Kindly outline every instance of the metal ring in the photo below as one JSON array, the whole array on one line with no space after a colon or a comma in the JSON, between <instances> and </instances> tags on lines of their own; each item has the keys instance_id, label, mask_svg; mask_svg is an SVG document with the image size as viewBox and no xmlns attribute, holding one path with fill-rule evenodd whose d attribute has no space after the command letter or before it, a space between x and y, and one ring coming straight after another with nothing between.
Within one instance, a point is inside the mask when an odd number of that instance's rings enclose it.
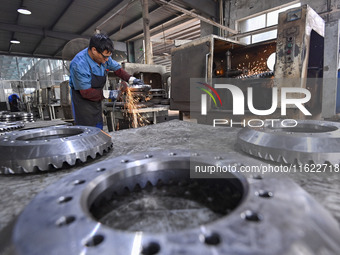
<instances>
[{"instance_id":1,"label":"metal ring","mask_svg":"<svg viewBox=\"0 0 340 255\"><path fill-rule=\"evenodd\" d=\"M93 164L71 174L51 185L35 197L19 216L13 231L12 241L17 255L46 254L52 250L56 254L126 254L167 255L180 254L184 255L229 254L262 254L269 255L293 254L302 250L310 254L320 254L321 251L328 254L336 254L340 248L340 231L336 220L312 198L292 181L285 179L247 179L239 173L243 166L254 166L261 163L237 153L218 155L208 152L162 151L134 154L111 159ZM215 167L219 166L232 167L235 171L222 172L225 178L203 179L211 181L213 187L220 182L229 183L226 187L238 187L242 192L239 202L232 212L213 221L174 232L133 231L111 228L96 220L90 210L95 204L107 201L123 192L127 195L138 187L143 190L160 182L168 183L172 180L180 187L180 181L200 181L189 177L197 170L196 166ZM217 196L224 197L225 193L217 192ZM129 225L129 220L124 223Z\"/></svg>"},{"instance_id":2,"label":"metal ring","mask_svg":"<svg viewBox=\"0 0 340 255\"><path fill-rule=\"evenodd\" d=\"M8 133L0 137L0 173L7 174L15 174L35 172L39 170L44 171L52 168L61 168L65 162L70 165L74 165L78 159L84 163L88 156L95 158L98 154L102 155L104 151L110 149L112 145L111 136L107 134L98 128L81 126L55 126L51 127L20 131Z\"/></svg>"},{"instance_id":3,"label":"metal ring","mask_svg":"<svg viewBox=\"0 0 340 255\"><path fill-rule=\"evenodd\" d=\"M313 163L318 164L329 163L335 165L340 163L340 123L323 121L307 120L296 120L297 125L293 128L291 123L285 123L283 127L282 122L266 122L265 126L260 128L243 128L238 134L237 142L241 149L251 155L265 159L281 163L302 164L306 164Z\"/></svg>"}]
</instances>

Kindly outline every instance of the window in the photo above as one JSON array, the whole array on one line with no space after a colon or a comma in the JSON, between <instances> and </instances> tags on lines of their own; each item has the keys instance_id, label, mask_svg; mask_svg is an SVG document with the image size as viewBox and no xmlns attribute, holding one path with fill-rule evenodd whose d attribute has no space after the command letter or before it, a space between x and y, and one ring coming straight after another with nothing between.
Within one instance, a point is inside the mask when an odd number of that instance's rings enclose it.
<instances>
[{"instance_id":1,"label":"window","mask_svg":"<svg viewBox=\"0 0 340 255\"><path fill-rule=\"evenodd\" d=\"M293 8L300 7L302 3L294 3L296 4L284 5L274 9L269 10L263 13L250 17L239 20L236 23L238 29L240 33L255 32L250 34L248 34L242 37L238 37L239 41L246 44L250 44L268 40L277 38L277 30L274 26L273 29L266 30L265 32L257 32L255 31L273 26L278 25L278 17L279 13L287 10Z\"/></svg>"},{"instance_id":2,"label":"window","mask_svg":"<svg viewBox=\"0 0 340 255\"><path fill-rule=\"evenodd\" d=\"M33 93L36 89L34 88L24 88L24 92L25 94L29 94Z\"/></svg>"}]
</instances>

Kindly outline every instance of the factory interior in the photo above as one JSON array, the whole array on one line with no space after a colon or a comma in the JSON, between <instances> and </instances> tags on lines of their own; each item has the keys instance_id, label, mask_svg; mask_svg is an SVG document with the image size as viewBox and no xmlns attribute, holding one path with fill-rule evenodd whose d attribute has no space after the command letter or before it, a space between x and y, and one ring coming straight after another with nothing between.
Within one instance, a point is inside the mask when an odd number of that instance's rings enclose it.
<instances>
[{"instance_id":1,"label":"factory interior","mask_svg":"<svg viewBox=\"0 0 340 255\"><path fill-rule=\"evenodd\" d=\"M138 255L340 255L340 0L274 0L270 1L236 0L1 0L0 19L0 255L89 255L93 254ZM77 125L73 103L76 89L70 87L71 62L78 53L89 47L91 35L105 33L113 42L112 58L130 75L142 83L127 85L117 73L108 69L99 105L104 127ZM97 50L107 62L110 57Z\"/></svg>"}]
</instances>

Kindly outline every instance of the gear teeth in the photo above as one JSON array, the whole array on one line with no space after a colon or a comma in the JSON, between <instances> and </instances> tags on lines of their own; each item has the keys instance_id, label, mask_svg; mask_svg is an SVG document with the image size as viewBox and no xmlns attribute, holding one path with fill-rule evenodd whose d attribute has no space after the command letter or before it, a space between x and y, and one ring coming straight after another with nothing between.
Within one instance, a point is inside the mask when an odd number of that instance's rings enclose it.
<instances>
[{"instance_id":1,"label":"gear teeth","mask_svg":"<svg viewBox=\"0 0 340 255\"><path fill-rule=\"evenodd\" d=\"M262 158L262 154L259 152L257 152L257 156L261 158Z\"/></svg>"},{"instance_id":2,"label":"gear teeth","mask_svg":"<svg viewBox=\"0 0 340 255\"><path fill-rule=\"evenodd\" d=\"M267 160L275 161L272 155L268 153L269 154L266 154L264 159Z\"/></svg>"},{"instance_id":3,"label":"gear teeth","mask_svg":"<svg viewBox=\"0 0 340 255\"><path fill-rule=\"evenodd\" d=\"M2 167L0 173L7 174L15 174L15 172L10 168L6 167Z\"/></svg>"},{"instance_id":4,"label":"gear teeth","mask_svg":"<svg viewBox=\"0 0 340 255\"><path fill-rule=\"evenodd\" d=\"M93 159L97 158L96 157L96 153L94 152L90 153L89 155L87 155ZM83 161L84 162L87 160Z\"/></svg>"},{"instance_id":5,"label":"gear teeth","mask_svg":"<svg viewBox=\"0 0 340 255\"><path fill-rule=\"evenodd\" d=\"M281 155L279 155L277 159L277 162L282 163L288 164L287 163L289 162L285 159L286 158Z\"/></svg>"},{"instance_id":6,"label":"gear teeth","mask_svg":"<svg viewBox=\"0 0 340 255\"><path fill-rule=\"evenodd\" d=\"M137 183L134 187L133 190L134 192L138 192L142 190L141 186Z\"/></svg>"},{"instance_id":7,"label":"gear teeth","mask_svg":"<svg viewBox=\"0 0 340 255\"><path fill-rule=\"evenodd\" d=\"M76 161L76 159L74 158L68 158L65 162L70 165L70 166L75 165Z\"/></svg>"},{"instance_id":8,"label":"gear teeth","mask_svg":"<svg viewBox=\"0 0 340 255\"><path fill-rule=\"evenodd\" d=\"M76 133L82 132L84 135L77 135L77 139L69 139L68 141L73 146L67 146L64 142L68 138L62 139L55 139L55 143L60 145L59 152L58 149L52 150L52 148L44 149L43 153L37 153L36 147L41 145L34 140L29 142L22 140L17 140L16 145L14 149L20 153L22 148L33 151L30 153L25 153L30 156L23 158L20 162L12 159L11 155L7 155L8 159L4 158L0 160L0 167L2 166L0 174L17 174L53 170L62 168L65 163L72 166L80 162L85 162L91 158L95 159L107 152L113 147L112 139L106 135L103 135L98 128L90 127L85 127L79 126L77 127L61 126L31 130L14 132L8 133L9 139L16 140L17 137L23 135L31 134L35 137L39 137L43 130L42 139L44 135L48 136L49 132L53 133L63 134L65 128L67 130L66 135L69 135L69 129L76 129ZM88 139L92 139L91 146L86 145ZM75 149L71 152L72 147L80 149ZM97 144L93 144L94 142L93 137ZM6 143L2 146L9 146ZM51 147L53 142L51 138ZM2 145L0 140L0 147ZM1 125L0 128L4 128Z\"/></svg>"},{"instance_id":9,"label":"gear teeth","mask_svg":"<svg viewBox=\"0 0 340 255\"><path fill-rule=\"evenodd\" d=\"M153 184L149 181L148 180L143 188L146 189L151 189L153 186Z\"/></svg>"},{"instance_id":10,"label":"gear teeth","mask_svg":"<svg viewBox=\"0 0 340 255\"><path fill-rule=\"evenodd\" d=\"M82 155L78 157L79 160L84 163L87 161L87 156L86 155Z\"/></svg>"},{"instance_id":11,"label":"gear teeth","mask_svg":"<svg viewBox=\"0 0 340 255\"><path fill-rule=\"evenodd\" d=\"M295 158L294 160L294 164L297 165L302 165L302 163L299 159Z\"/></svg>"},{"instance_id":12,"label":"gear teeth","mask_svg":"<svg viewBox=\"0 0 340 255\"><path fill-rule=\"evenodd\" d=\"M64 162L58 162L56 163L52 163L50 164L52 167L57 169L62 167L63 163Z\"/></svg>"},{"instance_id":13,"label":"gear teeth","mask_svg":"<svg viewBox=\"0 0 340 255\"><path fill-rule=\"evenodd\" d=\"M25 168L21 166L20 167L20 172L23 173L28 173L31 171L29 171Z\"/></svg>"}]
</instances>

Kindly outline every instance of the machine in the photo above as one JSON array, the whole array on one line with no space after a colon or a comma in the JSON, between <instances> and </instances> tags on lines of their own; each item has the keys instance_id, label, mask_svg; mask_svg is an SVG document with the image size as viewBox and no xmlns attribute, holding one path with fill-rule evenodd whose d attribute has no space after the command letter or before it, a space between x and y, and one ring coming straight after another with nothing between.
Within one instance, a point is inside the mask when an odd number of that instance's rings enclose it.
<instances>
[{"instance_id":1,"label":"machine","mask_svg":"<svg viewBox=\"0 0 340 255\"><path fill-rule=\"evenodd\" d=\"M169 90L168 81L169 75L166 71L165 67L160 65L150 65L131 63L123 63L122 68L134 76L144 81L145 85L135 86L131 86L128 93L123 94L117 101L104 103L104 111L106 118L108 129L110 131L159 123L168 120L169 99L168 101ZM110 87L114 89L118 88L115 76L109 74Z\"/></svg>"},{"instance_id":2,"label":"machine","mask_svg":"<svg viewBox=\"0 0 340 255\"><path fill-rule=\"evenodd\" d=\"M298 119L309 118L316 119L320 117L321 109L321 99L323 67L323 49L324 21L318 14L307 5L282 12L279 16L277 40L271 40L249 45L245 45L237 41L212 35L201 38L176 48L172 52L172 68L171 72L172 82L170 104L170 109L179 111L190 115L197 119L198 123L212 123L212 118L224 118L233 116L237 120L254 118L253 114L246 103L248 98L244 100L245 115L235 116L232 111L234 107L233 94L226 90L216 89L216 94L219 94L221 104L216 104L211 97L207 98L207 111L214 114L201 115L201 93L197 93L197 86L203 83L212 85L216 82L215 78L223 78L223 80L219 79L219 83L232 84L239 88L243 94L247 96L248 88L252 88L252 105L259 110L271 109L274 100L273 87L278 89L276 110L269 116L256 116L256 118L281 118L281 89L286 87L303 88L311 92L311 99L304 105L313 116L304 116L295 105L287 105L287 112L285 117ZM271 68L267 64L268 59L275 59L275 64ZM301 98L300 94L292 93L289 98ZM202 80L193 80L198 78Z\"/></svg>"}]
</instances>

